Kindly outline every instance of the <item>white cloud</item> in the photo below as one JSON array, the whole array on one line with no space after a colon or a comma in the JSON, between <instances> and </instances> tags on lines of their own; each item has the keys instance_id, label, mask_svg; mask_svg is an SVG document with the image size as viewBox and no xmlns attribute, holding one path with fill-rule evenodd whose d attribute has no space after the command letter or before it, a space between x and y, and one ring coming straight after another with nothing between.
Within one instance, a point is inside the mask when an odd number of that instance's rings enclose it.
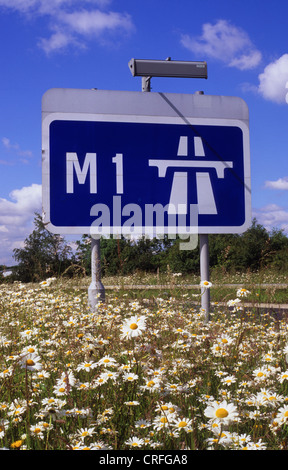
<instances>
[{"instance_id":1,"label":"white cloud","mask_svg":"<svg viewBox=\"0 0 288 470\"><path fill-rule=\"evenodd\" d=\"M15 151L18 156L25 157L32 157L33 153L29 150L22 150L19 145L18 143L11 143L10 139L6 138L8 137L3 137L2 139L2 143L5 149L9 151Z\"/></svg>"},{"instance_id":2,"label":"white cloud","mask_svg":"<svg viewBox=\"0 0 288 470\"><path fill-rule=\"evenodd\" d=\"M288 177L279 178L279 179L275 181L266 181L265 183L265 187L267 188L279 190L288 190Z\"/></svg>"},{"instance_id":3,"label":"white cloud","mask_svg":"<svg viewBox=\"0 0 288 470\"><path fill-rule=\"evenodd\" d=\"M129 31L132 26L130 16L126 14L122 14L115 12L104 12L99 10L89 11L82 10L71 13L64 13L58 18L62 23L67 25L74 32L85 36L88 35L98 35L107 30L114 30L120 28Z\"/></svg>"},{"instance_id":4,"label":"white cloud","mask_svg":"<svg viewBox=\"0 0 288 470\"><path fill-rule=\"evenodd\" d=\"M273 102L280 103L285 103L285 97L288 104L288 54L283 54L280 58L269 64L265 67L264 72L259 75L259 84L258 91L264 98Z\"/></svg>"},{"instance_id":5,"label":"white cloud","mask_svg":"<svg viewBox=\"0 0 288 470\"><path fill-rule=\"evenodd\" d=\"M47 37L43 37L38 40L38 46L45 51L46 54L57 51L61 51L72 45L81 48L85 48L87 41L93 38L102 39L109 33L118 34L118 39L120 34L130 33L134 28L132 20L129 14L104 10L110 5L111 0L22 0L0 0L0 6L10 9L29 16L30 18L47 17L48 23L48 29L52 33Z\"/></svg>"},{"instance_id":6,"label":"white cloud","mask_svg":"<svg viewBox=\"0 0 288 470\"><path fill-rule=\"evenodd\" d=\"M70 34L59 31L57 31L50 36L50 38L42 38L38 41L38 45L47 55L55 51L59 51L64 49L69 45L76 44L76 42L72 36Z\"/></svg>"},{"instance_id":7,"label":"white cloud","mask_svg":"<svg viewBox=\"0 0 288 470\"><path fill-rule=\"evenodd\" d=\"M253 216L254 215L259 223L265 227L269 232L274 228L282 229L288 233L288 210L275 204L269 204L254 212Z\"/></svg>"},{"instance_id":8,"label":"white cloud","mask_svg":"<svg viewBox=\"0 0 288 470\"><path fill-rule=\"evenodd\" d=\"M195 53L200 54L202 58L207 56L221 61L231 67L235 67L241 70L251 69L255 67L260 63L262 56L261 52L254 46L248 35L244 30L229 23L228 21L222 19L213 24L209 23L205 23L202 28L202 35L199 37L192 37L188 35L183 35L181 41L183 46Z\"/></svg>"},{"instance_id":9,"label":"white cloud","mask_svg":"<svg viewBox=\"0 0 288 470\"><path fill-rule=\"evenodd\" d=\"M0 0L0 7L17 11L22 13L45 14L49 13L50 14L57 9L64 7L68 7L81 4L82 8L84 4L90 4L101 7L105 7L111 3L111 0L81 0L79 3L79 0L20 0Z\"/></svg>"},{"instance_id":10,"label":"white cloud","mask_svg":"<svg viewBox=\"0 0 288 470\"><path fill-rule=\"evenodd\" d=\"M33 184L30 186L13 190L8 197L11 199L0 198L0 264L13 264L16 262L13 258L13 249L23 246L24 241L33 229L33 223L35 212L41 212L42 208L42 192L41 185L37 184Z\"/></svg>"}]
</instances>

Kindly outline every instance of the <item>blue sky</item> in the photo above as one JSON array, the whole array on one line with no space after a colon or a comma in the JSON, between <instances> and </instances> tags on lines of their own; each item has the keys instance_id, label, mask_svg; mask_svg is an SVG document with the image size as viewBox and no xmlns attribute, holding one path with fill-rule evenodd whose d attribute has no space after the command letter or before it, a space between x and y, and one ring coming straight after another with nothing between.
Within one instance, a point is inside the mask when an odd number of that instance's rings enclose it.
<instances>
[{"instance_id":1,"label":"blue sky","mask_svg":"<svg viewBox=\"0 0 288 470\"><path fill-rule=\"evenodd\" d=\"M288 2L280 0L274 5L268 0L177 0L147 0L143 2L133 0L0 0L0 59L1 63L0 94L0 264L14 264L13 249L22 246L24 240L33 229L34 211L41 211L41 98L49 88L68 88L141 91L141 78L132 76L128 68L130 58L160 59L208 61L208 79L190 79L152 78L152 92L191 93L200 90L212 95L239 96L245 100L249 109L253 216L268 229L283 228L288 234L288 97L288 51L287 34Z\"/></svg>"}]
</instances>

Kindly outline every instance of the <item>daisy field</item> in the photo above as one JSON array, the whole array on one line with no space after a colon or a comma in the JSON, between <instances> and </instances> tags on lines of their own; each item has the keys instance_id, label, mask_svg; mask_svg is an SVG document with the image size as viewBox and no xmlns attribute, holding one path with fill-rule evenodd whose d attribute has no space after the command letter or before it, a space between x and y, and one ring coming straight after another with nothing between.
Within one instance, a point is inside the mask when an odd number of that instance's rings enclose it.
<instances>
[{"instance_id":1,"label":"daisy field","mask_svg":"<svg viewBox=\"0 0 288 470\"><path fill-rule=\"evenodd\" d=\"M242 307L243 297L249 298L249 290L243 288L237 291L229 304L214 306L210 322L205 321L200 299L186 293L175 298L165 292L161 297L135 299L112 291L94 313L88 307L87 292L69 289L59 279L48 280L44 283L29 285L18 283L0 285L0 445L2 449L33 450L228 450L286 450L288 446L288 348L287 343L288 323L285 315L281 318ZM214 289L210 282L207 288Z\"/></svg>"}]
</instances>

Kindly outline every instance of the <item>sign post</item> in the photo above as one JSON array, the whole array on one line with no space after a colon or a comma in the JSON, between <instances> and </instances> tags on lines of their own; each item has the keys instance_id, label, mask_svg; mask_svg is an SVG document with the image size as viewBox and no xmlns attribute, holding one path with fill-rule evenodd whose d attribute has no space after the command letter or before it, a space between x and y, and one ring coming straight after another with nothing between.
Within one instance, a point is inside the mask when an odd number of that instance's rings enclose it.
<instances>
[{"instance_id":1,"label":"sign post","mask_svg":"<svg viewBox=\"0 0 288 470\"><path fill-rule=\"evenodd\" d=\"M200 273L201 281L209 281L209 253L208 234L199 234L200 252ZM205 322L208 322L210 319L210 289L203 287L201 289L201 306L205 314Z\"/></svg>"},{"instance_id":2,"label":"sign post","mask_svg":"<svg viewBox=\"0 0 288 470\"><path fill-rule=\"evenodd\" d=\"M90 307L92 311L96 310L98 304L105 301L105 289L101 281L101 271L100 248L100 238L95 239L92 235L91 240L91 283L88 289L88 302Z\"/></svg>"}]
</instances>

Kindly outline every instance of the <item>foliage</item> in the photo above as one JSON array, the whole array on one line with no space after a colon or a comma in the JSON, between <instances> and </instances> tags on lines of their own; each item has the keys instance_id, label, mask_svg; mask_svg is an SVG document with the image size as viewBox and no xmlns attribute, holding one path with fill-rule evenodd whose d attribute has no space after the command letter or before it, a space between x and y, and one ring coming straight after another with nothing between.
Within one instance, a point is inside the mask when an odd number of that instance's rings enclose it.
<instances>
[{"instance_id":1,"label":"foliage","mask_svg":"<svg viewBox=\"0 0 288 470\"><path fill-rule=\"evenodd\" d=\"M166 236L162 239L141 238L137 241L122 237L115 239L111 237L100 239L101 255L101 264L102 276L134 274L138 271L150 273L163 272L180 272L184 274L199 274L200 268L200 255L198 246L192 250L180 249L180 243L186 243L178 237L174 240ZM223 272L253 272L269 268L284 272L288 270L288 239L282 230L274 229L270 233L253 218L251 226L243 234L209 234L209 245L210 269L219 269ZM24 248L14 249L14 256L18 264L11 278L27 282L39 281L49 276L68 275L72 276L74 272L91 274L91 238L87 235L83 235L81 239L76 242L77 247L75 255L61 236L52 234L46 230L40 215L36 213L35 220L35 228L25 241ZM76 272L71 265L76 266Z\"/></svg>"},{"instance_id":2,"label":"foliage","mask_svg":"<svg viewBox=\"0 0 288 470\"><path fill-rule=\"evenodd\" d=\"M24 242L24 247L20 248L14 249L14 257L18 264L14 276L18 279L24 282L35 282L40 281L49 276L56 276L65 271L71 262L72 250L60 235L50 233L45 227L40 214L36 213L34 221L35 227L33 231Z\"/></svg>"}]
</instances>

